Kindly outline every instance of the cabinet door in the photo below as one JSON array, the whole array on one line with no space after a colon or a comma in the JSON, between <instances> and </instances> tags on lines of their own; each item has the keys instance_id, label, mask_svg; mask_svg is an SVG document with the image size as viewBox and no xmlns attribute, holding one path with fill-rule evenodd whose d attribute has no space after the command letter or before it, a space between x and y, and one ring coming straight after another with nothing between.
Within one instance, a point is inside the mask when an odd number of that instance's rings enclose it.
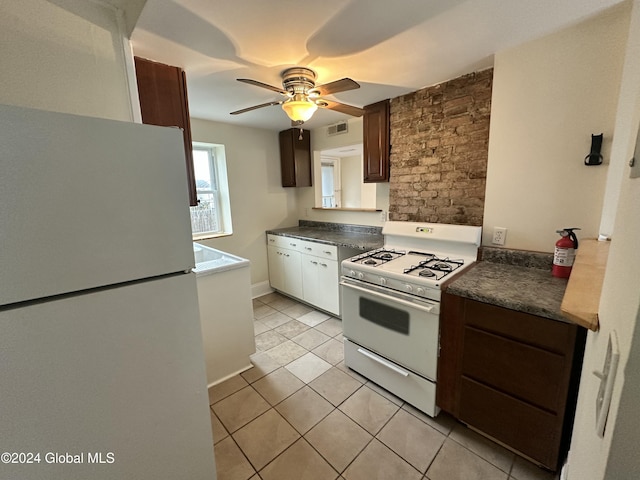
<instances>
[{"instance_id":1,"label":"cabinet door","mask_svg":"<svg viewBox=\"0 0 640 480\"><path fill-rule=\"evenodd\" d=\"M310 132L307 130L301 130L298 128L291 129L279 132L279 140L281 160L282 187L303 187L312 185L311 174Z\"/></svg>"},{"instance_id":2,"label":"cabinet door","mask_svg":"<svg viewBox=\"0 0 640 480\"><path fill-rule=\"evenodd\" d=\"M135 56L135 64L140 105L143 123L161 126L177 127L182 128L188 184L190 205L197 205L195 179L193 165L192 142L185 73L182 69L141 58Z\"/></svg>"},{"instance_id":3,"label":"cabinet door","mask_svg":"<svg viewBox=\"0 0 640 480\"><path fill-rule=\"evenodd\" d=\"M275 289L284 291L285 287L284 277L283 256L280 248L269 245L268 248L268 264L270 285Z\"/></svg>"},{"instance_id":4,"label":"cabinet door","mask_svg":"<svg viewBox=\"0 0 640 480\"><path fill-rule=\"evenodd\" d=\"M283 261L284 285L283 291L297 298L303 298L302 283L301 260L301 253L287 249L281 249Z\"/></svg>"},{"instance_id":5,"label":"cabinet door","mask_svg":"<svg viewBox=\"0 0 640 480\"><path fill-rule=\"evenodd\" d=\"M318 258L317 274L318 284L318 306L324 310L339 315L340 310L338 265L338 261L329 260Z\"/></svg>"},{"instance_id":6,"label":"cabinet door","mask_svg":"<svg viewBox=\"0 0 640 480\"><path fill-rule=\"evenodd\" d=\"M303 291L303 299L307 302L320 308L320 302L321 296L320 289L321 287L319 282L318 269L320 259L310 255L302 255L302 269Z\"/></svg>"},{"instance_id":7,"label":"cabinet door","mask_svg":"<svg viewBox=\"0 0 640 480\"><path fill-rule=\"evenodd\" d=\"M370 105L364 107L363 132L364 183L385 182L389 182L389 100L386 100Z\"/></svg>"},{"instance_id":8,"label":"cabinet door","mask_svg":"<svg viewBox=\"0 0 640 480\"><path fill-rule=\"evenodd\" d=\"M302 254L302 271L303 299L310 304L336 315L340 315L340 309L338 265L337 261Z\"/></svg>"}]
</instances>

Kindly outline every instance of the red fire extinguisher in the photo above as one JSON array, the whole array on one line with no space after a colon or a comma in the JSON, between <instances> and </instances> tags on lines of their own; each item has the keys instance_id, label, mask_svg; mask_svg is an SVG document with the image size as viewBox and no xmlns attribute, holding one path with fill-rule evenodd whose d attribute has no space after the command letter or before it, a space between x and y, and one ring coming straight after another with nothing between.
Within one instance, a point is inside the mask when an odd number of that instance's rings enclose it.
<instances>
[{"instance_id":1,"label":"red fire extinguisher","mask_svg":"<svg viewBox=\"0 0 640 480\"><path fill-rule=\"evenodd\" d=\"M578 228L565 228L556 232L562 236L555 244L554 256L552 270L552 275L561 278L569 278L575 258L575 252L578 248L578 240L573 230L581 230Z\"/></svg>"}]
</instances>

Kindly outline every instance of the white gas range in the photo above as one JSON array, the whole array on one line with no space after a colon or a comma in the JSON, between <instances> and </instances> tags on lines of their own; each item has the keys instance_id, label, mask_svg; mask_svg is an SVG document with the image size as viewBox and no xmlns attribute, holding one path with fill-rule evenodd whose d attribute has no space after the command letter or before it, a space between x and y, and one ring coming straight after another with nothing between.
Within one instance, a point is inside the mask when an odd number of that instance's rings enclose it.
<instances>
[{"instance_id":1,"label":"white gas range","mask_svg":"<svg viewBox=\"0 0 640 480\"><path fill-rule=\"evenodd\" d=\"M436 416L439 410L435 404L436 381L439 344L439 319L441 290L444 282L459 274L475 262L481 239L481 227L409 222L386 222L382 232L386 241L383 248L344 260L341 265L342 317L345 341L345 364L429 415Z\"/></svg>"}]
</instances>

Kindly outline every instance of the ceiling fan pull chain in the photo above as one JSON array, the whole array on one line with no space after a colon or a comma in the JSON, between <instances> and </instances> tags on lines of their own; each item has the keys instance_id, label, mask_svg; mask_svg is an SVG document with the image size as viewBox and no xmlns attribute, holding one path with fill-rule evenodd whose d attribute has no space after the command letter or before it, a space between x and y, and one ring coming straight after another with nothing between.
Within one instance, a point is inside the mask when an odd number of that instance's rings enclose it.
<instances>
[{"instance_id":1,"label":"ceiling fan pull chain","mask_svg":"<svg viewBox=\"0 0 640 480\"><path fill-rule=\"evenodd\" d=\"M300 126L300 130L299 139L301 142L303 139L303 130L302 126Z\"/></svg>"}]
</instances>

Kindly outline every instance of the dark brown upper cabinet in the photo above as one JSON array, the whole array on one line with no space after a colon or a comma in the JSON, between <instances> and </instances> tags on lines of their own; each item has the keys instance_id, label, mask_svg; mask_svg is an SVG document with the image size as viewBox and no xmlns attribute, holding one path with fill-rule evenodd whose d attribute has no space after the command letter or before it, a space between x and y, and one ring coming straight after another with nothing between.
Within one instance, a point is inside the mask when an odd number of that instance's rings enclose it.
<instances>
[{"instance_id":1,"label":"dark brown upper cabinet","mask_svg":"<svg viewBox=\"0 0 640 480\"><path fill-rule=\"evenodd\" d=\"M363 134L364 177L363 179L365 183L388 182L390 169L389 157L390 143L390 124L389 120L390 104L388 99L364 107Z\"/></svg>"},{"instance_id":2,"label":"dark brown upper cabinet","mask_svg":"<svg viewBox=\"0 0 640 480\"><path fill-rule=\"evenodd\" d=\"M182 129L184 146L190 206L197 205L195 178L193 164L192 141L188 103L186 79L184 71L178 67L170 66L138 57L135 57L135 63L139 98L143 124L178 127Z\"/></svg>"},{"instance_id":3,"label":"dark brown upper cabinet","mask_svg":"<svg viewBox=\"0 0 640 480\"><path fill-rule=\"evenodd\" d=\"M304 187L312 185L311 172L310 133L308 130L301 130L298 128L293 128L279 132L279 139L281 163L282 187Z\"/></svg>"}]
</instances>

